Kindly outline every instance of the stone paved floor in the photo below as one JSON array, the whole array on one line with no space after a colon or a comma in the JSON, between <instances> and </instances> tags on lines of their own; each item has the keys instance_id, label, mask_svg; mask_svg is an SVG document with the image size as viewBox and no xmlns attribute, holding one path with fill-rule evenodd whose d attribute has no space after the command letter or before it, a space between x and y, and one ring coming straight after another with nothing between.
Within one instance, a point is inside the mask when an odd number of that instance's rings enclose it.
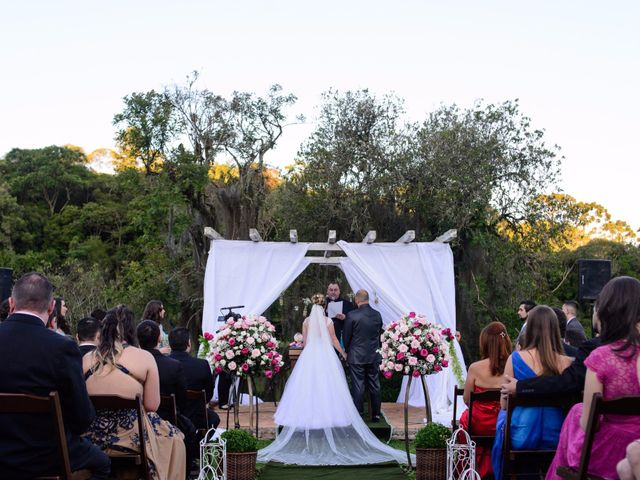
<instances>
[{"instance_id":1,"label":"stone paved floor","mask_svg":"<svg viewBox=\"0 0 640 480\"><path fill-rule=\"evenodd\" d=\"M392 435L393 438L404 438L404 419L403 404L397 403L382 403L382 410L393 430ZM264 439L270 439L275 437L275 426L273 422L273 416L275 409L273 403L264 403L259 405L259 438ZM409 407L409 420L408 425L410 439L414 437L417 430L423 426L423 420L425 416L425 408ZM249 419L249 406L240 406L240 425L244 428L249 428L250 424ZM226 428L227 424L227 412L216 408L216 412L221 416L221 427ZM229 427L233 429L234 423L234 416L232 410L229 415Z\"/></svg>"}]
</instances>

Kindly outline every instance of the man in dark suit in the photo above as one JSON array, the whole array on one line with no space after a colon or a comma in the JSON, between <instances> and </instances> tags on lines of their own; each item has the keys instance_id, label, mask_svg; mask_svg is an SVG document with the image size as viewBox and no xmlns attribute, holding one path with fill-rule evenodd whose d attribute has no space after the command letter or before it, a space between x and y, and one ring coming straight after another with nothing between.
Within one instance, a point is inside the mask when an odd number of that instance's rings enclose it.
<instances>
[{"instance_id":1,"label":"man in dark suit","mask_svg":"<svg viewBox=\"0 0 640 480\"><path fill-rule=\"evenodd\" d=\"M336 336L339 341L343 341L343 332L346 315L354 308L352 303L348 300L345 299L340 296L340 286L336 283L330 283L327 288L327 293L325 301L325 313L327 316L330 309L329 305L333 302L342 302L341 311L331 318L333 322Z\"/></svg>"},{"instance_id":2,"label":"man in dark suit","mask_svg":"<svg viewBox=\"0 0 640 480\"><path fill-rule=\"evenodd\" d=\"M520 302L517 312L518 317L520 318L523 323L516 340L515 345L522 347L524 342L524 337L528 315L529 311L535 307L536 303L531 300L524 300Z\"/></svg>"},{"instance_id":3,"label":"man in dark suit","mask_svg":"<svg viewBox=\"0 0 640 480\"><path fill-rule=\"evenodd\" d=\"M379 376L380 355L377 351L380 345L380 337L382 330L382 319L379 312L369 306L369 296L367 290L359 290L355 296L355 302L358 308L349 312L346 317L343 334L344 347L347 352L347 360L349 367L352 385L352 395L354 403L359 412L362 412L365 387L369 392L372 410L372 421L379 421L380 417L381 399Z\"/></svg>"},{"instance_id":4,"label":"man in dark suit","mask_svg":"<svg viewBox=\"0 0 640 480\"><path fill-rule=\"evenodd\" d=\"M20 278L13 288L10 304L11 315L0 326L0 390L5 393L17 393L47 396L52 391L57 391L60 398L70 461L72 470L89 469L94 479L106 479L110 472L110 461L108 456L92 443L80 436L88 427L96 414L88 395L82 372L80 352L73 341L44 327L54 308L52 286L44 276L31 272ZM32 478L54 471L58 465L58 454L52 423L48 415L0 415L0 477L13 479Z\"/></svg>"},{"instance_id":5,"label":"man in dark suit","mask_svg":"<svg viewBox=\"0 0 640 480\"><path fill-rule=\"evenodd\" d=\"M578 307L577 303L573 301L567 301L563 304L562 309L567 318L567 322L566 333L564 337L564 341L572 346L577 347L585 341L586 341L586 337L584 329L582 325L575 315L577 315Z\"/></svg>"},{"instance_id":6,"label":"man in dark suit","mask_svg":"<svg viewBox=\"0 0 640 480\"><path fill-rule=\"evenodd\" d=\"M206 397L207 401L212 398L214 385L212 372L209 363L205 360L196 358L190 355L191 347L191 343L188 328L180 327L172 330L169 334L169 344L171 348L171 352L170 357L178 361L182 364L188 390L205 390ZM213 410L209 409L207 413L208 425L204 416L204 412L200 402L193 400L187 400L184 413L194 424L198 428L216 428L220 422L220 418Z\"/></svg>"},{"instance_id":7,"label":"man in dark suit","mask_svg":"<svg viewBox=\"0 0 640 480\"><path fill-rule=\"evenodd\" d=\"M92 317L87 317L80 319L77 325L77 333L76 337L78 342L78 346L82 356L95 349L98 343L98 332L100 328L100 322L96 319Z\"/></svg>"}]
</instances>

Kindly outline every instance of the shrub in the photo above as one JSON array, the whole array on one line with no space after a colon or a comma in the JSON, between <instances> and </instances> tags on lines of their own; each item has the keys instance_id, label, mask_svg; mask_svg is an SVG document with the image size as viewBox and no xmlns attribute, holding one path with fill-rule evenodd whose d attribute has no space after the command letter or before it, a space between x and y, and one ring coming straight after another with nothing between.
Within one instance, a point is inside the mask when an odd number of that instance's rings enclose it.
<instances>
[{"instance_id":1,"label":"shrub","mask_svg":"<svg viewBox=\"0 0 640 480\"><path fill-rule=\"evenodd\" d=\"M417 432L415 440L416 448L421 448L442 449L446 448L446 441L451 437L451 432L449 428L441 424L432 422L428 424Z\"/></svg>"},{"instance_id":2,"label":"shrub","mask_svg":"<svg viewBox=\"0 0 640 480\"><path fill-rule=\"evenodd\" d=\"M222 433L221 436L226 442L226 448L228 452L232 453L257 452L257 439L252 435L246 431L241 429L234 429L232 430L228 430Z\"/></svg>"}]
</instances>

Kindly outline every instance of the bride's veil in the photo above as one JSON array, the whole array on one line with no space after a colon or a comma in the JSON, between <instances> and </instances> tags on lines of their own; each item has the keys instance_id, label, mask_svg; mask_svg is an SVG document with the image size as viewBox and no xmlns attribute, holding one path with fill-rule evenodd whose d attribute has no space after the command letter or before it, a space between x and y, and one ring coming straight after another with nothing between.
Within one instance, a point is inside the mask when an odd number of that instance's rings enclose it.
<instances>
[{"instance_id":1,"label":"bride's veil","mask_svg":"<svg viewBox=\"0 0 640 480\"><path fill-rule=\"evenodd\" d=\"M333 347L328 329L328 320L321 305L313 305L307 323L307 334L304 349L288 380L274 418L275 422L283 428L272 444L258 452L258 462L276 461L289 464L310 465L350 465L380 463L394 460L406 463L406 454L383 443L369 430L354 405L349 391L344 369Z\"/></svg>"}]
</instances>

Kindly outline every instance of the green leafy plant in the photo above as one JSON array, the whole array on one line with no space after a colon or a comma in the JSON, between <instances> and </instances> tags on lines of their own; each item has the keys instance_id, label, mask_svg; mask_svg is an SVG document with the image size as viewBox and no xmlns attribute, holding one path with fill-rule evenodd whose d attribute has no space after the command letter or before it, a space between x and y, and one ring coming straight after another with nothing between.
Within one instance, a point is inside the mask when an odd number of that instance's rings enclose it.
<instances>
[{"instance_id":1,"label":"green leafy plant","mask_svg":"<svg viewBox=\"0 0 640 480\"><path fill-rule=\"evenodd\" d=\"M220 435L226 442L226 446L227 452L234 453L254 452L257 451L257 439L252 435L246 431L241 429L235 429L231 430L227 430Z\"/></svg>"},{"instance_id":2,"label":"green leafy plant","mask_svg":"<svg viewBox=\"0 0 640 480\"><path fill-rule=\"evenodd\" d=\"M415 444L416 448L442 449L446 448L446 441L451 437L451 432L449 428L439 423L431 422L417 432L415 440Z\"/></svg>"}]
</instances>

